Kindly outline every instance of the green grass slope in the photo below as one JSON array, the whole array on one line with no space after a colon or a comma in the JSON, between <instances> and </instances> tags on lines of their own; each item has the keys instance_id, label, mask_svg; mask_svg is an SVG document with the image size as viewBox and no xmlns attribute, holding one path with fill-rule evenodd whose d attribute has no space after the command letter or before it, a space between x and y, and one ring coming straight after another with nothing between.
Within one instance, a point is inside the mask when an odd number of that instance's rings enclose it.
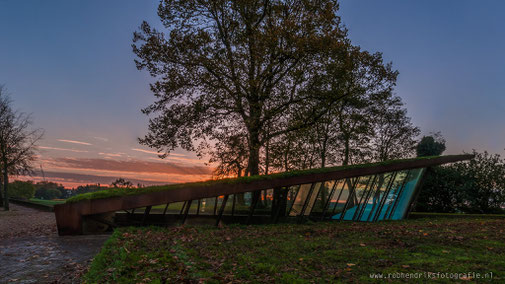
<instances>
[{"instance_id":1,"label":"green grass slope","mask_svg":"<svg viewBox=\"0 0 505 284\"><path fill-rule=\"evenodd\" d=\"M288 283L384 282L389 277L388 281L425 283L437 280L443 283L462 282L467 280L478 281L505 281L505 219L457 219L441 218L372 223L322 223L299 225L282 224L259 226L231 226L223 228L207 227L141 228L124 228L116 230L92 263L83 280L89 283Z\"/></svg>"}]
</instances>

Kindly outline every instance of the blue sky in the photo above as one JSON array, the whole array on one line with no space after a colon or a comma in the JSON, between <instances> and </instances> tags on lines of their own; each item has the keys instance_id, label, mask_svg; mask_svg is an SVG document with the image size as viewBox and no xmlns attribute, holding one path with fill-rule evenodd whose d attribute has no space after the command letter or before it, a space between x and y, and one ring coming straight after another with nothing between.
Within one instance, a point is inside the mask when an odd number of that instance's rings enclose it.
<instances>
[{"instance_id":1,"label":"blue sky","mask_svg":"<svg viewBox=\"0 0 505 284\"><path fill-rule=\"evenodd\" d=\"M147 118L139 111L153 100L148 87L150 80L148 74L135 69L131 47L132 34L143 20L159 25L156 13L157 1L131 0L86 1L0 0L0 82L7 86L17 107L33 114L37 126L45 129L46 133L43 141L42 164L54 172L75 172L64 159L87 159L99 163L101 159L119 159L133 163L151 162L156 166L160 161L146 148L138 145L136 138L143 135L147 128ZM504 154L505 142L505 52L505 1L427 0L420 1L398 0L342 0L340 13L354 43L369 51L380 51L400 72L396 93L406 102L412 120L424 132L441 131L447 142L449 154L475 149ZM193 154L177 151L168 161L179 167L199 167L195 176L190 168L182 172L187 176L170 176L168 181L198 178L205 172ZM126 171L116 172L112 169L89 169L79 174L141 177L141 179L160 182L168 180L166 176L151 177L144 173Z\"/></svg>"},{"instance_id":2,"label":"blue sky","mask_svg":"<svg viewBox=\"0 0 505 284\"><path fill-rule=\"evenodd\" d=\"M505 57L505 18L503 14L505 10L505 1L490 0L480 1L452 0L439 1L427 0L420 1L394 0L373 1L369 0L344 0L341 6L341 15L350 32L350 38L367 50L383 52L386 59L393 62L395 68L399 70L400 74L396 91L405 101L415 124L421 127L423 132L440 131L446 137L449 153L458 153L472 149L485 150L502 154L505 147Z\"/></svg>"}]
</instances>

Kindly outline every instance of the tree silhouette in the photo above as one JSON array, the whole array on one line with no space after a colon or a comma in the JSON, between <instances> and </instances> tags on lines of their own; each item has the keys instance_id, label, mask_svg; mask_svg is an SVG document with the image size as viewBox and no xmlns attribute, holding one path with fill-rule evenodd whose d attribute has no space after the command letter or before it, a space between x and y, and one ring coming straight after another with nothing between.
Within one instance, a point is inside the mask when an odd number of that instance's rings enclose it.
<instances>
[{"instance_id":1,"label":"tree silhouette","mask_svg":"<svg viewBox=\"0 0 505 284\"><path fill-rule=\"evenodd\" d=\"M43 132L39 129L31 129L32 121L31 116L24 113L12 109L12 102L6 91L5 87L0 86L0 158L3 186L3 201L5 211L9 210L9 196L8 192L9 182L9 175L31 174L33 171L32 165L36 157L35 152L36 148L36 144L42 137Z\"/></svg>"},{"instance_id":2,"label":"tree silhouette","mask_svg":"<svg viewBox=\"0 0 505 284\"><path fill-rule=\"evenodd\" d=\"M332 84L333 77L326 74L324 66L331 64L344 64L343 58L348 56L349 41L337 15L338 5L335 1L325 0L316 2L306 1L251 1L247 0L229 1L207 1L165 0L159 5L158 14L167 31L164 33L153 28L145 21L134 34L133 52L138 56L137 67L148 71L158 80L150 86L158 101L143 110L147 115L156 114L156 117L150 119L149 132L140 142L156 149L163 155L178 147L197 152L203 149L196 144L206 140L214 140L213 144L228 133L246 133L247 171L250 175L260 174L260 150L270 139L313 125L342 97L342 93L314 87ZM294 120L287 122L284 118L289 112ZM267 131L268 124L272 126L271 131Z\"/></svg>"}]
</instances>

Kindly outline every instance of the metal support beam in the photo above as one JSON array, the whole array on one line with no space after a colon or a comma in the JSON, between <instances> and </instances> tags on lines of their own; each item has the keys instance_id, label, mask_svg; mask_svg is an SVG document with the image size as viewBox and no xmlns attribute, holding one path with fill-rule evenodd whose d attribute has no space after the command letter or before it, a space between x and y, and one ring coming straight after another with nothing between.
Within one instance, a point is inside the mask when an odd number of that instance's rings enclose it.
<instances>
[{"instance_id":1,"label":"metal support beam","mask_svg":"<svg viewBox=\"0 0 505 284\"><path fill-rule=\"evenodd\" d=\"M380 216L382 210L388 197L395 180L397 175L397 172L394 172L386 189L382 198L379 203L379 206L376 211L373 219L371 220L374 222L376 222Z\"/></svg>"},{"instance_id":2,"label":"metal support beam","mask_svg":"<svg viewBox=\"0 0 505 284\"><path fill-rule=\"evenodd\" d=\"M165 216L166 213L169 205L171 203L167 203L165 207L163 212L163 216Z\"/></svg>"},{"instance_id":3,"label":"metal support beam","mask_svg":"<svg viewBox=\"0 0 505 284\"><path fill-rule=\"evenodd\" d=\"M184 211L187 203L187 201L184 201L184 202L181 208L179 215L183 214Z\"/></svg>"},{"instance_id":4,"label":"metal support beam","mask_svg":"<svg viewBox=\"0 0 505 284\"><path fill-rule=\"evenodd\" d=\"M356 217L360 215L359 214L363 206L362 207L362 202L365 198L365 197L371 189L372 190L375 185L375 180L376 182L377 175L372 176L374 177L369 177L366 184L362 194L357 204L356 205L356 209L353 215L352 219L356 221ZM372 183L370 184L370 180L372 180Z\"/></svg>"},{"instance_id":5,"label":"metal support beam","mask_svg":"<svg viewBox=\"0 0 505 284\"><path fill-rule=\"evenodd\" d=\"M403 218L404 219L408 218L411 212L414 208L417 202L418 197L424 183L426 175L427 175L430 170L431 172L431 166L430 168L424 169L420 176L418 181L414 190L413 197L411 200L407 210L404 215Z\"/></svg>"},{"instance_id":6,"label":"metal support beam","mask_svg":"<svg viewBox=\"0 0 505 284\"><path fill-rule=\"evenodd\" d=\"M221 218L224 212L227 201L229 197L229 195L225 195L221 205L221 208L220 208L218 216L216 222L216 226L218 226L221 220Z\"/></svg>"},{"instance_id":7,"label":"metal support beam","mask_svg":"<svg viewBox=\"0 0 505 284\"><path fill-rule=\"evenodd\" d=\"M185 223L186 220L191 206L192 200L190 200L185 203L187 203L185 209L184 216L183 214L182 224L186 224Z\"/></svg>"},{"instance_id":8,"label":"metal support beam","mask_svg":"<svg viewBox=\"0 0 505 284\"><path fill-rule=\"evenodd\" d=\"M355 187L357 184L359 180L359 177L356 177L354 182L353 182L349 179L347 179L348 188L349 192L348 198L344 206L343 210L339 219L339 221L342 221L344 217L349 203L352 198L354 198L355 192Z\"/></svg>"},{"instance_id":9,"label":"metal support beam","mask_svg":"<svg viewBox=\"0 0 505 284\"><path fill-rule=\"evenodd\" d=\"M274 194L277 190L278 194L277 199L277 202L274 195L274 201L271 208L275 208L275 213L274 211L272 216L273 220L273 223L277 223L281 212L282 210L286 211L287 194L289 189L284 187L282 188L274 189ZM284 211L283 216L284 216L285 212Z\"/></svg>"},{"instance_id":10,"label":"metal support beam","mask_svg":"<svg viewBox=\"0 0 505 284\"><path fill-rule=\"evenodd\" d=\"M246 224L250 224L250 222L254 213L255 208L257 204L261 194L261 189L260 191L256 191L252 193L252 197L251 206L248 218L246 222Z\"/></svg>"},{"instance_id":11,"label":"metal support beam","mask_svg":"<svg viewBox=\"0 0 505 284\"><path fill-rule=\"evenodd\" d=\"M142 223L142 225L145 225L149 215L152 208L152 206L147 206L145 209L143 218Z\"/></svg>"},{"instance_id":12,"label":"metal support beam","mask_svg":"<svg viewBox=\"0 0 505 284\"><path fill-rule=\"evenodd\" d=\"M214 206L213 215L216 215L217 211L218 197L215 197L215 201Z\"/></svg>"},{"instance_id":13,"label":"metal support beam","mask_svg":"<svg viewBox=\"0 0 505 284\"><path fill-rule=\"evenodd\" d=\"M378 198L380 197L381 189L384 184L384 181L386 180L382 180L375 193L373 196L373 205L366 219L369 222L375 209L379 207L382 199ZM386 183L386 187L384 191L385 193L389 187L392 180L392 176L390 176L388 181ZM377 198L377 199L374 198L378 197Z\"/></svg>"},{"instance_id":14,"label":"metal support beam","mask_svg":"<svg viewBox=\"0 0 505 284\"><path fill-rule=\"evenodd\" d=\"M399 199L407 181L411 173L411 170L408 170L406 175L402 183L402 185L398 190L397 196L396 197L393 203L388 206L388 211L391 207L391 210L388 212L386 211L385 219L390 220L393 213L396 208Z\"/></svg>"},{"instance_id":15,"label":"metal support beam","mask_svg":"<svg viewBox=\"0 0 505 284\"><path fill-rule=\"evenodd\" d=\"M324 220L325 214L327 210L332 197L336 187L338 181L336 180L335 180L331 190L325 203L322 211L321 218L319 219ZM338 203L338 200L337 201Z\"/></svg>"},{"instance_id":16,"label":"metal support beam","mask_svg":"<svg viewBox=\"0 0 505 284\"><path fill-rule=\"evenodd\" d=\"M298 216L298 223L301 223L304 218L304 214L306 209L308 205L308 203L311 198L311 196L314 190L316 183L312 183L310 188L303 205L300 213Z\"/></svg>"},{"instance_id":17,"label":"metal support beam","mask_svg":"<svg viewBox=\"0 0 505 284\"><path fill-rule=\"evenodd\" d=\"M356 219L352 219L355 220L361 220L365 211L371 196L373 195L371 194L375 191L381 190L380 189L383 183L382 177L378 177L379 179L379 181L378 182L376 178L376 183L377 185L375 190L374 191L375 186L375 184L372 184L372 185L369 189L359 211L359 213Z\"/></svg>"},{"instance_id":18,"label":"metal support beam","mask_svg":"<svg viewBox=\"0 0 505 284\"><path fill-rule=\"evenodd\" d=\"M231 216L234 216L236 201L236 194L233 194L232 205Z\"/></svg>"},{"instance_id":19,"label":"metal support beam","mask_svg":"<svg viewBox=\"0 0 505 284\"><path fill-rule=\"evenodd\" d=\"M335 215L335 212L341 197L343 191L345 187L346 181L347 180L343 180L342 187L341 187L338 195L336 201L335 205L333 207L331 215Z\"/></svg>"},{"instance_id":20,"label":"metal support beam","mask_svg":"<svg viewBox=\"0 0 505 284\"><path fill-rule=\"evenodd\" d=\"M291 203L289 210L287 210L287 211L288 216L292 210L294 204L299 193L300 189L302 185L301 184L296 186L298 187L298 188L296 192L292 202Z\"/></svg>"}]
</instances>

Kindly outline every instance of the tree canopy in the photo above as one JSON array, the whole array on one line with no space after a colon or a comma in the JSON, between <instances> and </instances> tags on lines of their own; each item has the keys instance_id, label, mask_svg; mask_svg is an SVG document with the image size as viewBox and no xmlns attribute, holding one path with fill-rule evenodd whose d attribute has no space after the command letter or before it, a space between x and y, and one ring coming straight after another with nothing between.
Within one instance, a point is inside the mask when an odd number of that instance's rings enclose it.
<instances>
[{"instance_id":1,"label":"tree canopy","mask_svg":"<svg viewBox=\"0 0 505 284\"><path fill-rule=\"evenodd\" d=\"M243 135L247 151L247 172L251 175L260 174L260 153L262 148L273 139L316 124L342 98L362 88L374 89L368 85L380 88L382 82L380 68L370 68L375 56L368 56L369 64L357 58L366 54L350 44L346 31L337 15L338 1L270 1L266 0L208 1L164 0L159 5L158 14L167 31L157 31L145 21L134 35L133 49L138 58L136 62L138 68L147 70L157 81L150 86L157 101L142 111L149 115L158 115L150 119L149 132L140 142L157 149L162 156L178 147L202 153L208 141L210 146L228 140L228 135L239 133ZM366 63L358 66L352 62Z\"/></svg>"},{"instance_id":2,"label":"tree canopy","mask_svg":"<svg viewBox=\"0 0 505 284\"><path fill-rule=\"evenodd\" d=\"M440 133L434 133L434 134L427 136L423 136L416 149L417 155L418 157L427 156L441 155L445 150L446 148L445 144L445 140L441 135Z\"/></svg>"}]
</instances>

